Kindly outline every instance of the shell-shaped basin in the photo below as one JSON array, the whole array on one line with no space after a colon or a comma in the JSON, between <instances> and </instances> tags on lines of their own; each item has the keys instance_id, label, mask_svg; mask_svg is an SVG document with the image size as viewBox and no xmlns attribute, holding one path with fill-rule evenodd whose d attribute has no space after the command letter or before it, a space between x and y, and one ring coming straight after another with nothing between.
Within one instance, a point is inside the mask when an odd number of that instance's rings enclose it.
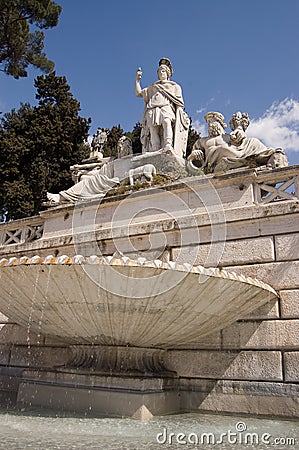
<instances>
[{"instance_id":1,"label":"shell-shaped basin","mask_svg":"<svg viewBox=\"0 0 299 450\"><path fill-rule=\"evenodd\" d=\"M68 256L54 257L50 254L47 258L41 256L4 259L0 260L0 277L1 281L0 302L0 311L15 322L39 334L62 339L66 343L168 348L192 344L208 334L224 328L262 305L275 299L278 295L271 287L260 281L217 269L206 269L200 266L178 265L172 262L150 261L141 258L135 261L127 258Z\"/></svg>"}]
</instances>

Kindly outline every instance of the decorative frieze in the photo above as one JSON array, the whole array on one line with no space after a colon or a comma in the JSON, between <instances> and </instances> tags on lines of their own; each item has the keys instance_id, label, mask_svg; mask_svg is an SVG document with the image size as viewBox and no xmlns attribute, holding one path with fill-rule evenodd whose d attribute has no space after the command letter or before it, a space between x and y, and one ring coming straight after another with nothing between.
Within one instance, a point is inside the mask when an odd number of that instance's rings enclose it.
<instances>
[{"instance_id":1,"label":"decorative frieze","mask_svg":"<svg viewBox=\"0 0 299 450\"><path fill-rule=\"evenodd\" d=\"M165 374L169 372L166 367L164 362L165 350L148 348L125 347L119 346L76 345L70 347L72 354L66 366L71 368L92 369L102 373L114 374L119 373L128 375L133 373L146 374Z\"/></svg>"}]
</instances>

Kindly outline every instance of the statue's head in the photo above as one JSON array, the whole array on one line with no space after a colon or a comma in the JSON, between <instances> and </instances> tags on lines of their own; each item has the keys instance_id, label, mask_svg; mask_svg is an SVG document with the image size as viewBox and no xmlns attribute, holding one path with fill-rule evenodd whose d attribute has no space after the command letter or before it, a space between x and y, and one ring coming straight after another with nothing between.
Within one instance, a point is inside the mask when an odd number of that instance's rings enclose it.
<instances>
[{"instance_id":1,"label":"statue's head","mask_svg":"<svg viewBox=\"0 0 299 450\"><path fill-rule=\"evenodd\" d=\"M204 117L206 121L208 124L212 122L218 122L224 128L228 127L224 121L224 117L221 113L217 112L208 112Z\"/></svg>"},{"instance_id":2,"label":"statue's head","mask_svg":"<svg viewBox=\"0 0 299 450\"><path fill-rule=\"evenodd\" d=\"M230 124L230 128L234 131L236 128L241 127L242 127L243 131L246 131L250 123L250 119L249 118L248 113L244 112L246 113L236 112L238 113L233 114L231 119L229 123Z\"/></svg>"},{"instance_id":3,"label":"statue's head","mask_svg":"<svg viewBox=\"0 0 299 450\"><path fill-rule=\"evenodd\" d=\"M167 75L167 79L169 79L173 74L172 64L171 63L169 59L165 58L161 58L159 62L159 64L158 71L157 71L159 79L161 79L161 74L162 76L162 80L164 77L162 74L164 71Z\"/></svg>"},{"instance_id":4,"label":"statue's head","mask_svg":"<svg viewBox=\"0 0 299 450\"><path fill-rule=\"evenodd\" d=\"M225 129L227 126L225 122L224 121L224 117L221 113L217 112L208 112L204 117L208 125L209 133L210 136L216 136L224 133Z\"/></svg>"}]
</instances>

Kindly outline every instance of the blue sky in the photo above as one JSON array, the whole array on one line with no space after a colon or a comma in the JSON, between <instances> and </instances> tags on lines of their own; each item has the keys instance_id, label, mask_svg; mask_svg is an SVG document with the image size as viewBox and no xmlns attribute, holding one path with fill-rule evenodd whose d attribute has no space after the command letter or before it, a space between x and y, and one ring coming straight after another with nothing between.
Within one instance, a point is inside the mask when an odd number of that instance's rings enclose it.
<instances>
[{"instance_id":1,"label":"blue sky","mask_svg":"<svg viewBox=\"0 0 299 450\"><path fill-rule=\"evenodd\" d=\"M63 8L58 27L45 31L45 49L47 56L55 62L57 74L66 76L73 94L81 103L81 115L92 118L91 135L99 127L110 127L120 124L125 131L130 131L141 118L144 101L135 97L134 88L135 72L140 65L143 71L142 86L146 86L156 80L156 72L159 59L164 56L172 60L174 71L173 80L182 85L186 111L191 116L195 128L205 134L203 115L208 111L219 111L223 113L228 123L232 114L237 111L248 112L252 122L247 133L258 137L271 147L285 147L291 164L299 163L299 0L252 0L245 2L234 0L173 0L169 1L153 0L146 2L133 0L117 1L86 0L82 2L71 0L56 0ZM2 74L0 78L0 110L6 112L19 107L20 102L35 102L34 78L41 73L31 68L28 79L15 80Z\"/></svg>"}]
</instances>

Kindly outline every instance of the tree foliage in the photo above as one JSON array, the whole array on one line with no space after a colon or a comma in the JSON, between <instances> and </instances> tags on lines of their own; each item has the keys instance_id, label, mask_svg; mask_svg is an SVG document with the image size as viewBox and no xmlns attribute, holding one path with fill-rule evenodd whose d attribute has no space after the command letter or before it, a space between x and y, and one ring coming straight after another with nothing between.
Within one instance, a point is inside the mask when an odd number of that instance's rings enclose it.
<instances>
[{"instance_id":1,"label":"tree foliage","mask_svg":"<svg viewBox=\"0 0 299 450\"><path fill-rule=\"evenodd\" d=\"M141 125L138 121L134 127L132 131L124 132L120 124L112 126L111 130L110 128L104 128L108 135L107 140L104 146L103 151L104 157L117 157L117 145L120 138L124 135L131 139L132 143L132 149L134 154L142 152L142 145L140 139L141 129Z\"/></svg>"},{"instance_id":2,"label":"tree foliage","mask_svg":"<svg viewBox=\"0 0 299 450\"><path fill-rule=\"evenodd\" d=\"M104 146L103 151L104 156L106 157L111 156L117 156L117 146L119 139L123 136L124 132L119 123L117 126L113 126L110 130L108 134L107 141Z\"/></svg>"},{"instance_id":3,"label":"tree foliage","mask_svg":"<svg viewBox=\"0 0 299 450\"><path fill-rule=\"evenodd\" d=\"M53 62L47 59L46 55L43 51L44 43L44 33L39 30L50 28L57 25L62 8L52 0L0 0L0 70L16 78L27 76L27 66L32 65L47 73L53 70L54 66ZM40 29L31 32L31 26Z\"/></svg>"},{"instance_id":4,"label":"tree foliage","mask_svg":"<svg viewBox=\"0 0 299 450\"><path fill-rule=\"evenodd\" d=\"M58 76L53 72L46 76L36 77L35 84L37 91L38 106L34 107L28 104L22 104L19 110L13 110L5 115L1 122L0 137L0 176L2 181L0 189L0 208L1 212L8 211L6 219L14 219L37 214L45 197L46 191L57 192L68 188L72 183L69 167L89 155L89 150L83 143L88 135L90 120L79 116L80 105L71 93L65 77Z\"/></svg>"},{"instance_id":5,"label":"tree foliage","mask_svg":"<svg viewBox=\"0 0 299 450\"><path fill-rule=\"evenodd\" d=\"M200 135L192 126L192 120L190 116L190 123L188 133L187 145L186 152L186 156L187 158L192 151L193 147L193 146L196 141L200 136Z\"/></svg>"},{"instance_id":6,"label":"tree foliage","mask_svg":"<svg viewBox=\"0 0 299 450\"><path fill-rule=\"evenodd\" d=\"M140 122L137 122L134 127L132 131L133 132L126 132L125 135L131 139L132 143L132 149L134 154L142 153L142 145L140 140L141 132L141 127L142 129Z\"/></svg>"}]
</instances>

